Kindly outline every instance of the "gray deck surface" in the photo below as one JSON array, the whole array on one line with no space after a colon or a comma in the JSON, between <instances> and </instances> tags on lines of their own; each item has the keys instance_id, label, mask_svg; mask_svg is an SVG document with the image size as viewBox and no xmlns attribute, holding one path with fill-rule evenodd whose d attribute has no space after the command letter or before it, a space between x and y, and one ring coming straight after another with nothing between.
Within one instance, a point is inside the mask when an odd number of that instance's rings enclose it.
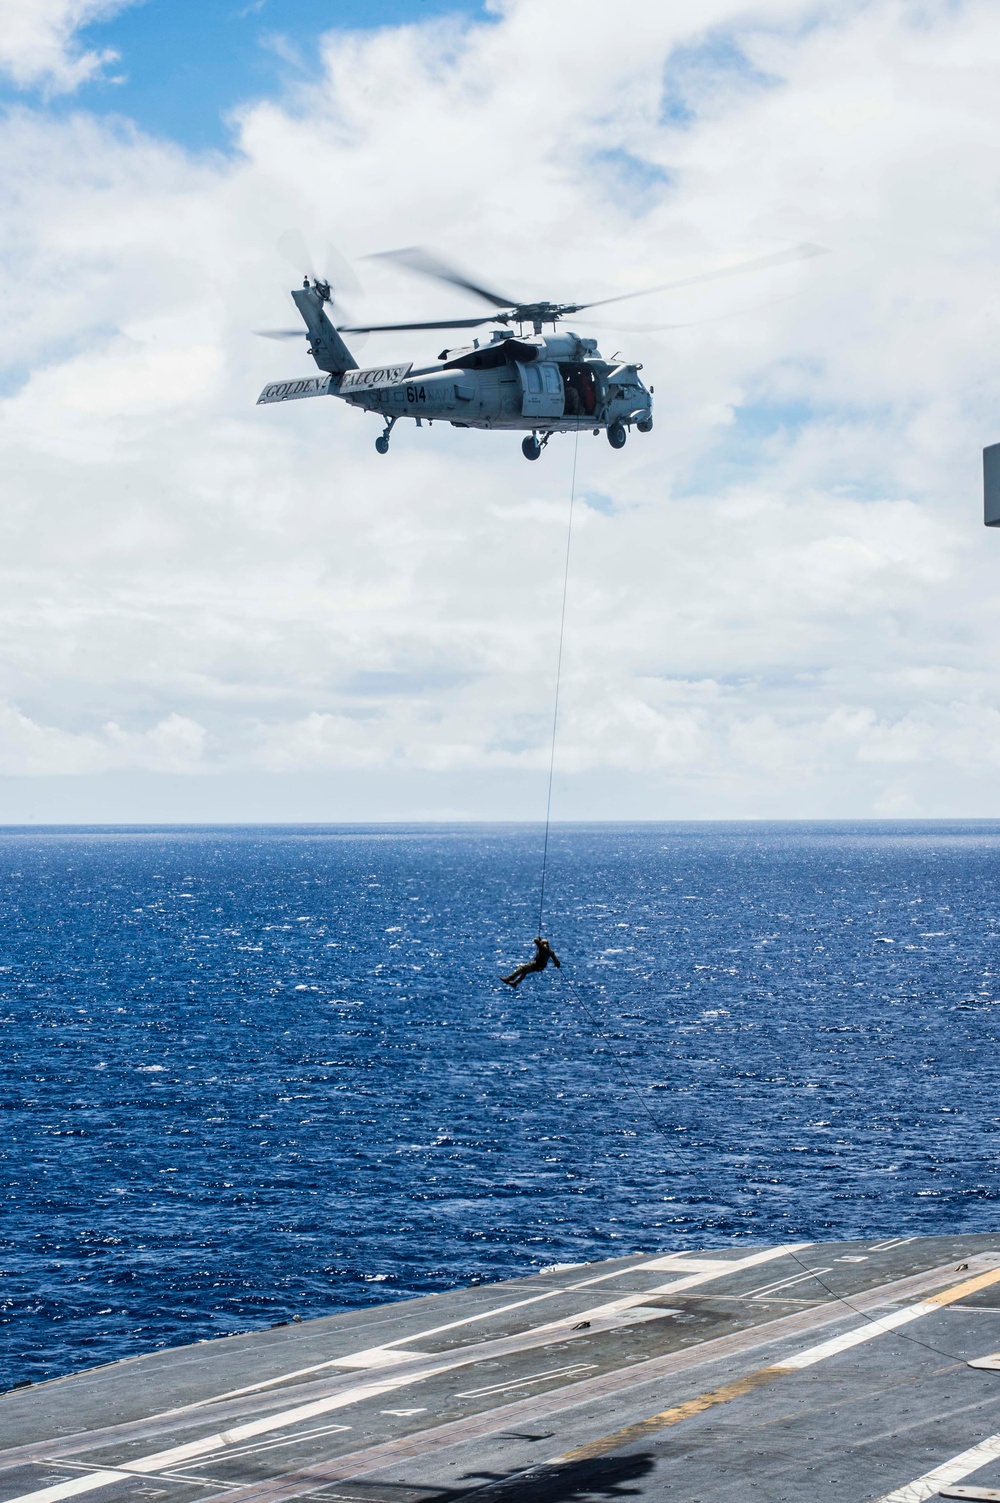
<instances>
[{"instance_id":1,"label":"gray deck surface","mask_svg":"<svg viewBox=\"0 0 1000 1503\"><path fill-rule=\"evenodd\" d=\"M559 1268L498 1286L478 1287L152 1354L0 1396L0 1500L153 1499L187 1503L219 1498L254 1503L290 1498L354 1500L358 1503L445 1503L473 1496L485 1503L638 1498L714 1503L718 1500L866 1500L892 1495L892 1503L919 1503L944 1488L972 1497L1000 1486L1000 1367L967 1365L1000 1350L1000 1238L999 1234L770 1247L740 1244L703 1253L662 1251L610 1262Z\"/></svg>"}]
</instances>

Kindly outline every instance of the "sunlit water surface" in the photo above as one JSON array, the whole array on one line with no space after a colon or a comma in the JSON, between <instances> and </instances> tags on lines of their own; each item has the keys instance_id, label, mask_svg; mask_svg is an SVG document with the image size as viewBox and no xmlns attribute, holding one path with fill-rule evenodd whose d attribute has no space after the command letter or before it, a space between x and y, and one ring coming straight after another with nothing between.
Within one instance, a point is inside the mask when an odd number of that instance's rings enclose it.
<instances>
[{"instance_id":1,"label":"sunlit water surface","mask_svg":"<svg viewBox=\"0 0 1000 1503\"><path fill-rule=\"evenodd\" d=\"M996 1230L1000 988L996 970L1000 822L963 824L618 826L556 828L550 847L547 930L565 966L528 979L516 994L497 981L501 970L529 955L536 926L540 830L515 827L0 831L3 1217L0 1387L72 1371L142 1351L476 1281L495 1281L549 1264L728 1241Z\"/></svg>"}]
</instances>

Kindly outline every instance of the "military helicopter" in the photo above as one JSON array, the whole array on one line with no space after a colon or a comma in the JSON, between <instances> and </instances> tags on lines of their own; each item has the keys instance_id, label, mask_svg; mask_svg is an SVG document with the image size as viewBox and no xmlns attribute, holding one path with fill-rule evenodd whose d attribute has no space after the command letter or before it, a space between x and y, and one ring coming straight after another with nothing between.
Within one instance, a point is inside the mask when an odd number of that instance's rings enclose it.
<instances>
[{"instance_id":1,"label":"military helicopter","mask_svg":"<svg viewBox=\"0 0 1000 1503\"><path fill-rule=\"evenodd\" d=\"M478 282L431 252L417 247L378 253L372 259L387 259L415 273L462 289L493 306L484 316L387 324L333 324L326 310L334 301L330 280L306 273L302 287L291 292L305 329L256 331L271 338L307 337L309 351L322 375L269 383L258 398L258 405L317 396L337 396L352 406L384 416L386 426L375 442L377 453L387 454L393 427L402 418L447 422L457 428L527 431L521 445L525 458L536 461L555 432L604 431L612 448L623 449L632 426L642 434L652 430L652 389L640 379L641 363L602 357L596 340L556 328L565 317L652 293L768 267L822 253L820 246L800 245L786 251L668 283L586 303L528 302L510 298ZM442 350L435 361L415 368L411 362L361 368L341 336L406 331L478 328L496 323L485 343L475 338L471 346Z\"/></svg>"}]
</instances>

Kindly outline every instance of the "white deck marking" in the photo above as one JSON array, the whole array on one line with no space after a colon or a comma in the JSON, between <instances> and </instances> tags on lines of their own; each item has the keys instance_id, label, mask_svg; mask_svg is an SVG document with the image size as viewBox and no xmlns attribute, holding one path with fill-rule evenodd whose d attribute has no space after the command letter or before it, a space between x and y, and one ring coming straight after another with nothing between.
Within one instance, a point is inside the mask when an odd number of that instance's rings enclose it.
<instances>
[{"instance_id":1,"label":"white deck marking","mask_svg":"<svg viewBox=\"0 0 1000 1503\"><path fill-rule=\"evenodd\" d=\"M680 1253L658 1257L642 1265L644 1270L659 1270L683 1272L689 1270L694 1272L721 1271L736 1265L732 1259L699 1259Z\"/></svg>"},{"instance_id":2,"label":"white deck marking","mask_svg":"<svg viewBox=\"0 0 1000 1503\"><path fill-rule=\"evenodd\" d=\"M795 1370L810 1366L838 1353L849 1349L911 1322L937 1310L940 1306L922 1301L883 1317L873 1320L793 1356L781 1359L775 1365L784 1368Z\"/></svg>"},{"instance_id":3,"label":"white deck marking","mask_svg":"<svg viewBox=\"0 0 1000 1503\"><path fill-rule=\"evenodd\" d=\"M919 1477L912 1482L879 1497L875 1503L920 1503L1000 1457L1000 1435L994 1435Z\"/></svg>"},{"instance_id":4,"label":"white deck marking","mask_svg":"<svg viewBox=\"0 0 1000 1503\"><path fill-rule=\"evenodd\" d=\"M412 1349L403 1353L388 1347L381 1346L367 1349L340 1358L332 1359L328 1365L349 1368L368 1368L375 1369L389 1367L417 1360L422 1357L434 1356L434 1354Z\"/></svg>"},{"instance_id":5,"label":"white deck marking","mask_svg":"<svg viewBox=\"0 0 1000 1503\"><path fill-rule=\"evenodd\" d=\"M906 1238L893 1238L876 1244L872 1244L868 1247L870 1252L878 1252L890 1250L909 1243L917 1239L914 1237Z\"/></svg>"},{"instance_id":6,"label":"white deck marking","mask_svg":"<svg viewBox=\"0 0 1000 1503\"><path fill-rule=\"evenodd\" d=\"M350 1431L353 1427L348 1425L333 1424L325 1426L314 1427L297 1435L268 1440L234 1449L221 1449L216 1453L198 1457L175 1465L170 1475L182 1474L184 1470L199 1466L206 1461L211 1461L224 1455L227 1460L236 1457L261 1454L266 1451L304 1443L322 1436Z\"/></svg>"},{"instance_id":7,"label":"white deck marking","mask_svg":"<svg viewBox=\"0 0 1000 1503\"><path fill-rule=\"evenodd\" d=\"M350 1365L352 1355L356 1357L366 1356L365 1351L338 1358L329 1359L233 1390L228 1390L203 1400L164 1412L158 1418L186 1412L191 1409L248 1395L338 1366ZM426 1329L375 1348L368 1348L367 1352L386 1352L405 1343L423 1339L451 1329L481 1320L486 1320L506 1312L543 1301L593 1282L600 1282L618 1274L606 1274L594 1279L548 1291L543 1294L526 1298L439 1326ZM399 1358L404 1359L406 1355L401 1353Z\"/></svg>"},{"instance_id":8,"label":"white deck marking","mask_svg":"<svg viewBox=\"0 0 1000 1503\"><path fill-rule=\"evenodd\" d=\"M990 1371L1000 1371L1000 1352L996 1352L977 1359L970 1360L967 1365L972 1368Z\"/></svg>"},{"instance_id":9,"label":"white deck marking","mask_svg":"<svg viewBox=\"0 0 1000 1503\"><path fill-rule=\"evenodd\" d=\"M533 1333L564 1330L572 1330L584 1322L597 1329L607 1329L609 1325L625 1325L636 1321L673 1316L679 1314L679 1310L645 1306L643 1302L650 1298L650 1293L636 1293L614 1300L532 1328Z\"/></svg>"},{"instance_id":10,"label":"white deck marking","mask_svg":"<svg viewBox=\"0 0 1000 1503\"><path fill-rule=\"evenodd\" d=\"M790 1358L784 1358L774 1366L794 1370L806 1367L903 1325L939 1310L1000 1281L1000 1268L993 1268L976 1275L929 1298L853 1329Z\"/></svg>"},{"instance_id":11,"label":"white deck marking","mask_svg":"<svg viewBox=\"0 0 1000 1503\"><path fill-rule=\"evenodd\" d=\"M716 1280L726 1275L810 1245L804 1244L768 1250L763 1254L758 1253L743 1259L702 1265L712 1270L693 1274L687 1278L648 1290L630 1294L533 1328L535 1332L573 1327L585 1320L593 1324L623 1316L622 1324L627 1323L629 1319L646 1319L676 1315L679 1311L646 1306L646 1302L653 1296L671 1290L692 1287ZM658 1268L674 1260L658 1259L652 1263L642 1265L643 1270L653 1267Z\"/></svg>"},{"instance_id":12,"label":"white deck marking","mask_svg":"<svg viewBox=\"0 0 1000 1503\"><path fill-rule=\"evenodd\" d=\"M78 1478L11 1499L6 1503L53 1503L143 1474L149 1475L205 1450L218 1449L220 1440L227 1445L272 1428L280 1428L327 1410L383 1393L411 1382L418 1382L464 1364L475 1365L479 1346L453 1352L451 1360L415 1373L410 1370L395 1377L378 1380L346 1390L334 1397L248 1425L243 1425L204 1440L146 1457L117 1468L103 1468L101 1472ZM676 1423L711 1406L739 1396L766 1381L771 1381L833 1353L831 1349L843 1350L843 1341L825 1343L799 1354L798 1361L792 1358L737 1380L695 1400L680 1404L673 1409L580 1449L597 1455L613 1450L638 1433ZM922 1301L919 1305L897 1313L905 1318L911 1316L911 1312L930 1313L1000 1280L1000 1267L995 1267ZM275 1488L274 1498L298 1496L299 1492L289 1492L287 1476L273 1478L259 1486ZM900 1323L890 1317L882 1321L870 1321L862 1336L862 1340ZM326 1482L330 1480L325 1466L318 1469L305 1468L299 1474L307 1491L314 1473ZM919 1503L937 1488L937 1483L928 1492L903 1500L892 1494L876 1503ZM377 1446L374 1451L357 1453L343 1459L349 1463L356 1463L364 1456L370 1457L380 1450ZM984 1448L980 1446L954 1460L952 1467L970 1455L979 1456ZM565 1394L570 1395L587 1384L585 1379L582 1385L570 1385ZM566 1453L547 1464L553 1464L577 1453ZM976 1460L967 1470L972 1470L985 1462ZM637 1375L626 1368L626 1374L634 1381ZM849 1333L847 1344L852 1346L854 1333ZM944 1271L935 1269L933 1275L935 1279ZM536 1398L530 1402L544 1404L545 1400ZM993 1459L993 1451L985 1459ZM468 1425L467 1419L459 1424ZM995 1439L1000 1446L1000 1436ZM450 1432L453 1427L444 1426Z\"/></svg>"},{"instance_id":13,"label":"white deck marking","mask_svg":"<svg viewBox=\"0 0 1000 1503\"><path fill-rule=\"evenodd\" d=\"M741 1259L729 1261L716 1265L718 1271L699 1273L664 1284L645 1292L649 1294L657 1294L677 1292L702 1285L732 1273L802 1251L811 1246L809 1242L767 1249Z\"/></svg>"},{"instance_id":14,"label":"white deck marking","mask_svg":"<svg viewBox=\"0 0 1000 1503\"><path fill-rule=\"evenodd\" d=\"M978 1503L1000 1503L1000 1489L977 1487L954 1486L950 1488L943 1487L939 1490L942 1496L948 1498L974 1500Z\"/></svg>"},{"instance_id":15,"label":"white deck marking","mask_svg":"<svg viewBox=\"0 0 1000 1503\"><path fill-rule=\"evenodd\" d=\"M747 1292L743 1297L757 1299L765 1298L783 1289L792 1287L815 1278L832 1271L832 1266L822 1266L806 1270L796 1275L761 1286Z\"/></svg>"},{"instance_id":16,"label":"white deck marking","mask_svg":"<svg viewBox=\"0 0 1000 1503\"><path fill-rule=\"evenodd\" d=\"M573 1293L592 1284L602 1284L610 1279L616 1279L625 1273L632 1273L632 1269L615 1269L615 1273L600 1273L592 1279L582 1279L576 1284L566 1284L556 1290L548 1290L543 1294L533 1294L524 1300L513 1300L507 1305L496 1305L475 1315L463 1315L462 1320L447 1321L443 1326L431 1326L426 1330L419 1330L410 1336L400 1336L394 1341L341 1357L330 1357L323 1362L313 1362L310 1366L281 1374L276 1378L265 1378L259 1383L249 1383L241 1389L227 1389L225 1393L214 1393L211 1399L200 1399L175 1410L164 1410L164 1417L201 1407L205 1404L220 1404L228 1399L240 1399L249 1393L260 1393L264 1389L274 1389L278 1383L289 1383L295 1378L306 1378L315 1372L326 1372L330 1368L353 1366L353 1357L364 1357L373 1352L385 1353L412 1341L424 1341L431 1336L438 1336L446 1330L455 1330L460 1326L472 1326L479 1321L493 1320L496 1315L507 1315L507 1311L518 1311L528 1305L537 1305L543 1300L552 1300L561 1294ZM400 1360L406 1360L406 1353L400 1353ZM367 1361L357 1366L368 1366ZM643 1270L646 1264L637 1264ZM573 1320L581 1320L578 1314Z\"/></svg>"},{"instance_id":17,"label":"white deck marking","mask_svg":"<svg viewBox=\"0 0 1000 1503\"><path fill-rule=\"evenodd\" d=\"M700 1263L689 1262L683 1253L666 1255L579 1281L413 1333L366 1351L380 1353L474 1323L491 1319L503 1314L638 1271L671 1268L681 1259L681 1266L698 1267ZM731 1272L809 1248L809 1242L772 1248L737 1260L704 1260L701 1271L686 1278L646 1291L646 1295L693 1287L722 1277ZM200 1406L245 1396L338 1366L354 1366L352 1358L364 1356L364 1351L313 1364L260 1382L218 1394L190 1405L168 1411L164 1415L178 1414ZM576 1314L569 1324L588 1318L587 1314Z\"/></svg>"},{"instance_id":18,"label":"white deck marking","mask_svg":"<svg viewBox=\"0 0 1000 1503\"><path fill-rule=\"evenodd\" d=\"M455 1397L462 1398L480 1397L530 1386L554 1377L576 1376L584 1372L596 1370L596 1364L576 1364L542 1372L533 1376L520 1379L514 1379L478 1389L458 1392Z\"/></svg>"},{"instance_id":19,"label":"white deck marking","mask_svg":"<svg viewBox=\"0 0 1000 1503\"><path fill-rule=\"evenodd\" d=\"M103 1470L48 1487L24 1496L30 1497L33 1503L58 1503L62 1500L123 1480L128 1474L119 1471ZM17 1499L10 1503L18 1503Z\"/></svg>"},{"instance_id":20,"label":"white deck marking","mask_svg":"<svg viewBox=\"0 0 1000 1503\"><path fill-rule=\"evenodd\" d=\"M272 1415L185 1444L139 1458L116 1470L106 1470L17 1497L7 1503L55 1503L140 1474L160 1471L191 1459L205 1457L252 1437L272 1432L426 1379L476 1361L476 1343L434 1367L403 1373L349 1388L334 1395ZM807 1243L766 1249L737 1260L728 1260L707 1272L699 1273L637 1296L625 1296L608 1304L624 1314L628 1308L653 1294L680 1287L695 1287L744 1268L768 1262L811 1245ZM569 1291L562 1288L436 1328L439 1332ZM576 1283L568 1288L573 1291L646 1266L642 1264ZM382 1348L428 1337L432 1332L424 1331ZM571 1325L586 1317L577 1316L553 1323L557 1328ZM344 1363L342 1357L304 1371L313 1371ZM242 1392L256 1391L257 1384Z\"/></svg>"},{"instance_id":21,"label":"white deck marking","mask_svg":"<svg viewBox=\"0 0 1000 1503\"><path fill-rule=\"evenodd\" d=\"M10 1503L53 1503L144 1474L159 1472L193 1459L205 1459L213 1453L225 1452L242 1441L301 1423L318 1415L389 1392L419 1378L423 1379L448 1370L447 1365L415 1375L408 1374L353 1387L333 1396L243 1424L198 1440L146 1455L114 1470L107 1469L12 1499Z\"/></svg>"},{"instance_id":22,"label":"white deck marking","mask_svg":"<svg viewBox=\"0 0 1000 1503\"><path fill-rule=\"evenodd\" d=\"M605 1455L665 1428L684 1422L721 1404L729 1403L763 1386L827 1358L849 1347L874 1338L912 1319L937 1311L969 1294L1000 1281L1000 1269L992 1269L943 1291L916 1305L808 1349L790 1358L785 1358L618 1430L547 1460L543 1465L554 1466ZM939 1478L940 1468L916 1483L878 1499L875 1503L920 1503L939 1489L937 1480L924 1492L911 1492L926 1480ZM997 1452L990 1451L986 1459L1000 1453L1000 1437L996 1437L947 1464L952 1467L980 1454L984 1448L997 1443ZM979 1460L962 1472L940 1479L952 1481L985 1462Z\"/></svg>"},{"instance_id":23,"label":"white deck marking","mask_svg":"<svg viewBox=\"0 0 1000 1503\"><path fill-rule=\"evenodd\" d=\"M428 1329L384 1344L384 1350L424 1339L453 1329L570 1292L574 1292L614 1278L672 1266L683 1254L674 1254L659 1257L622 1269L581 1280L554 1290ZM810 1242L765 1249L741 1259L712 1262L706 1259L702 1270L683 1280L645 1292L635 1298L635 1303L650 1294L718 1279L734 1271L796 1252L808 1247ZM587 1317L582 1313L571 1318L574 1322ZM681 1266L693 1266L685 1258Z\"/></svg>"}]
</instances>

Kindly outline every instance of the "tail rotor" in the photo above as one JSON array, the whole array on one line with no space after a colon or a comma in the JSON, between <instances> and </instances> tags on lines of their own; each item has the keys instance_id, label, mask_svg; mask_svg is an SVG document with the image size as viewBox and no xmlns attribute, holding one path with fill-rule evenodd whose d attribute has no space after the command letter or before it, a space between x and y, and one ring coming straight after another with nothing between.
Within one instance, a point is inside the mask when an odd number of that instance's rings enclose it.
<instances>
[{"instance_id":1,"label":"tail rotor","mask_svg":"<svg viewBox=\"0 0 1000 1503\"><path fill-rule=\"evenodd\" d=\"M324 304L330 305L335 325L351 322L350 314L343 300L345 294L349 298L362 296L363 288L349 261L328 240L322 257L316 257L310 249L300 229L292 227L280 236L275 247L279 255L302 276L306 284L314 287ZM262 337L280 340L301 338L307 333L301 326L297 328L263 329L253 331ZM353 348L361 348L366 341L364 335L351 340Z\"/></svg>"}]
</instances>

